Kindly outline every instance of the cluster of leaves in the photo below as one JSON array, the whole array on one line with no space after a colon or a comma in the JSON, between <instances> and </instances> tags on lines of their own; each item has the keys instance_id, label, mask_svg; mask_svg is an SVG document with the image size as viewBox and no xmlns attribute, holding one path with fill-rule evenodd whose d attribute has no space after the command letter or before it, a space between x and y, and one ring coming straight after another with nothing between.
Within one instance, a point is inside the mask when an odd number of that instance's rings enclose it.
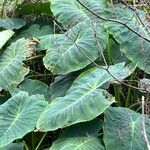
<instances>
[{"instance_id":1,"label":"cluster of leaves","mask_svg":"<svg viewBox=\"0 0 150 150\"><path fill-rule=\"evenodd\" d=\"M73 150L77 149L84 150L127 150L143 150L147 149L147 144L143 132L143 126L142 122L144 117L147 138L150 140L150 120L147 115L143 115L136 111L135 106L141 111L141 104L138 100L142 94L148 95L150 87L149 81L150 67L150 33L145 12L138 10L133 10L127 6L120 4L110 5L104 0L51 0L49 12L53 12L52 20L45 24L38 22L39 23L26 24L26 20L15 18L0 19L0 28L2 29L0 33L0 91L0 149L4 150L13 149L31 149L35 150L47 148L51 150ZM131 81L138 77L141 79L138 84ZM19 7L23 8L20 4Z\"/></svg>"}]
</instances>

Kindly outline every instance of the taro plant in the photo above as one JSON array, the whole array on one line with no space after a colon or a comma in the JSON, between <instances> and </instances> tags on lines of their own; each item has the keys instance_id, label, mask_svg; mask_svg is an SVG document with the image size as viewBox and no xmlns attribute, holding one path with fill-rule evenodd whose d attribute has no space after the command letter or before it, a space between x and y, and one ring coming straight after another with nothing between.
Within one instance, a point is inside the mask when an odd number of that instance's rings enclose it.
<instances>
[{"instance_id":1,"label":"taro plant","mask_svg":"<svg viewBox=\"0 0 150 150\"><path fill-rule=\"evenodd\" d=\"M150 33L149 22L147 19L147 14L142 10L133 8L125 2L117 4L110 3L104 0L67 0L35 1L11 1L5 0L1 2L0 39L0 132L0 149L5 150L41 150L47 149L54 150L142 150L150 149L150 121L149 117L150 111L149 99L150 85ZM8 6L12 6L12 12L7 13Z\"/></svg>"}]
</instances>

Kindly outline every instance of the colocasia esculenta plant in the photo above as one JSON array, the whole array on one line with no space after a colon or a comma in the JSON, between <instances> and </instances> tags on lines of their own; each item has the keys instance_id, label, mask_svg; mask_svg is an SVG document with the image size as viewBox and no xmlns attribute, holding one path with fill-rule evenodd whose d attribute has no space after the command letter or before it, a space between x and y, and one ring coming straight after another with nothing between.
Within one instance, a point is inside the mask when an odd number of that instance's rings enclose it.
<instances>
[{"instance_id":1,"label":"colocasia esculenta plant","mask_svg":"<svg viewBox=\"0 0 150 150\"><path fill-rule=\"evenodd\" d=\"M41 1L3 0L0 4L1 19L0 20L0 150L104 150L150 150L150 120L149 116L150 112L150 103L149 99L150 85L150 25L147 18L148 12L142 7L132 7L132 2L124 1L120 3L103 0L59 0Z\"/></svg>"}]
</instances>

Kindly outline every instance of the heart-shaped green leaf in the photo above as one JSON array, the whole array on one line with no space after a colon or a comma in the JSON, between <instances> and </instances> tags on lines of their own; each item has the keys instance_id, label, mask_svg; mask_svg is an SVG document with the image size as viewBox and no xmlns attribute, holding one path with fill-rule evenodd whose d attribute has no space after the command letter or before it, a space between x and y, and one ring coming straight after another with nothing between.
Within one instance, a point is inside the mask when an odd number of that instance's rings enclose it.
<instances>
[{"instance_id":1,"label":"heart-shaped green leaf","mask_svg":"<svg viewBox=\"0 0 150 150\"><path fill-rule=\"evenodd\" d=\"M50 131L65 127L76 123L88 121L93 119L104 112L111 104L115 102L114 98L105 90L101 88L105 84L113 81L114 77L118 79L122 79L130 75L130 71L126 66L125 68L124 63L120 63L109 67L109 72L108 72L104 69L96 68L96 67L86 71L79 76L73 83L71 87L67 93L66 96L57 98L50 103L49 105L42 114L39 119L37 125L37 130L44 131Z\"/></svg>"},{"instance_id":2,"label":"heart-shaped green leaf","mask_svg":"<svg viewBox=\"0 0 150 150\"><path fill-rule=\"evenodd\" d=\"M54 14L57 18L59 22L63 24L64 26L68 27L73 26L82 21L83 21L95 18L94 17L94 16L90 13L77 2L77 0L52 0L51 3L51 9ZM91 10L99 14L103 12L102 11L107 5L105 0L80 0L81 2Z\"/></svg>"},{"instance_id":3,"label":"heart-shaped green leaf","mask_svg":"<svg viewBox=\"0 0 150 150\"><path fill-rule=\"evenodd\" d=\"M143 132L142 119L142 115L131 110L126 108L120 108L122 107L114 108L110 107L109 109L105 111L104 116L104 124L103 128L104 132L104 139L105 145L107 150L114 150L112 149L121 150L145 150L147 149L145 140L144 139ZM148 138L150 141L150 119L147 117L145 117L145 125Z\"/></svg>"},{"instance_id":4,"label":"heart-shaped green leaf","mask_svg":"<svg viewBox=\"0 0 150 150\"><path fill-rule=\"evenodd\" d=\"M104 148L100 142L97 136L98 132L101 128L101 124L100 120L94 120L94 121L83 123L77 124L70 127L61 135L59 139L55 141L50 149L51 150L61 150L59 149L68 150L93 150L104 150Z\"/></svg>"},{"instance_id":5,"label":"heart-shaped green leaf","mask_svg":"<svg viewBox=\"0 0 150 150\"><path fill-rule=\"evenodd\" d=\"M26 79L17 87L19 87L18 89L22 91L24 91L28 92L29 95L34 95L39 94L44 96L45 98L45 100L49 101L50 99L50 90L48 85L38 80Z\"/></svg>"},{"instance_id":6,"label":"heart-shaped green leaf","mask_svg":"<svg viewBox=\"0 0 150 150\"><path fill-rule=\"evenodd\" d=\"M141 21L134 16L134 12L132 11L128 8L123 5L115 5L114 8L107 12L109 15L109 17L114 19L114 15L115 16L118 18L118 21L120 21L124 23L124 25L116 22L107 22L106 26L109 30L109 31L120 44L120 48L125 54L127 58L128 58L141 69L148 73L150 73L150 50L149 52L150 46L150 33L146 27L148 23L146 20L146 14L140 11L138 12L143 24L139 23ZM139 36L143 36L145 38L143 38ZM148 39L149 39L149 41L145 40ZM115 15L114 14L113 12L115 12Z\"/></svg>"},{"instance_id":7,"label":"heart-shaped green leaf","mask_svg":"<svg viewBox=\"0 0 150 150\"><path fill-rule=\"evenodd\" d=\"M63 150L77 150L75 149L82 150L92 150L90 149L97 150L105 150L101 143L100 143L99 139L93 136L87 135L88 136L80 137L81 136L71 138L71 137L69 138L65 137L60 139L56 141L52 147L51 146L50 150L61 150L63 147ZM82 130L81 128L80 130Z\"/></svg>"},{"instance_id":8,"label":"heart-shaped green leaf","mask_svg":"<svg viewBox=\"0 0 150 150\"><path fill-rule=\"evenodd\" d=\"M25 44L25 40L23 39L21 39L13 43L1 54L0 59L0 89L7 89L14 85L16 85L23 81L24 77L29 71L29 69L24 67L23 61L28 55L27 48L26 50Z\"/></svg>"},{"instance_id":9,"label":"heart-shaped green leaf","mask_svg":"<svg viewBox=\"0 0 150 150\"><path fill-rule=\"evenodd\" d=\"M88 25L91 23L87 22L85 23L80 23L77 25L71 28L67 33L58 35L50 36L50 38L46 40L49 45L49 49L47 51L46 55L43 60L44 60L44 63L45 67L55 74L64 74L78 70L83 68L90 64L91 62L87 57L94 61L95 60L99 57L100 53L106 46L108 38L108 36L104 29L100 26L96 25L96 29L93 29L92 25ZM94 36L95 30L98 32L97 34L97 38ZM96 42L99 42L101 49L97 46Z\"/></svg>"},{"instance_id":10,"label":"heart-shaped green leaf","mask_svg":"<svg viewBox=\"0 0 150 150\"><path fill-rule=\"evenodd\" d=\"M46 107L47 103L44 98L44 97L40 95L36 95L30 96L25 92L19 92L19 93L15 95L6 102L4 104L0 105L0 148L5 146L12 142L13 142L13 140L21 138L26 134L31 131L34 130L35 126L40 114L41 114L45 107Z\"/></svg>"},{"instance_id":11,"label":"heart-shaped green leaf","mask_svg":"<svg viewBox=\"0 0 150 150\"><path fill-rule=\"evenodd\" d=\"M27 29L22 31L19 35L18 37L17 35L17 39L22 38L30 39L31 38L37 38L37 39L42 36L46 36L47 35L52 34L52 30L50 26L46 25L48 26L41 26L38 24L34 24L32 25Z\"/></svg>"}]
</instances>

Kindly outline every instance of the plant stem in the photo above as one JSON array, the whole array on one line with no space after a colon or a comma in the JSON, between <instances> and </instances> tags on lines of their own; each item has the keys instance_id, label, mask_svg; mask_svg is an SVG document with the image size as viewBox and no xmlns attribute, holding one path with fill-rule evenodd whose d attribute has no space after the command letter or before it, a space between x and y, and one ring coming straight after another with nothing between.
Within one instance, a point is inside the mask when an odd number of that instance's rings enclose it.
<instances>
[{"instance_id":1,"label":"plant stem","mask_svg":"<svg viewBox=\"0 0 150 150\"><path fill-rule=\"evenodd\" d=\"M38 149L43 141L45 137L47 134L47 132L45 132L40 141L35 149L35 150L39 150Z\"/></svg>"},{"instance_id":2,"label":"plant stem","mask_svg":"<svg viewBox=\"0 0 150 150\"><path fill-rule=\"evenodd\" d=\"M117 106L121 106L120 95L119 90L120 92L120 87L118 85L114 85L114 88L115 98L117 102Z\"/></svg>"},{"instance_id":3,"label":"plant stem","mask_svg":"<svg viewBox=\"0 0 150 150\"><path fill-rule=\"evenodd\" d=\"M36 73L36 69L35 62L34 60L32 64L33 68L35 77L36 80L37 78L36 74L37 75Z\"/></svg>"},{"instance_id":4,"label":"plant stem","mask_svg":"<svg viewBox=\"0 0 150 150\"><path fill-rule=\"evenodd\" d=\"M35 59L40 58L46 55L44 54L39 55L35 56L25 59L25 61L29 61Z\"/></svg>"},{"instance_id":5,"label":"plant stem","mask_svg":"<svg viewBox=\"0 0 150 150\"><path fill-rule=\"evenodd\" d=\"M24 146L26 150L30 150L29 149L26 143L24 141Z\"/></svg>"},{"instance_id":6,"label":"plant stem","mask_svg":"<svg viewBox=\"0 0 150 150\"><path fill-rule=\"evenodd\" d=\"M31 133L32 139L32 149L34 150L34 145L35 147L34 142L34 132Z\"/></svg>"},{"instance_id":7,"label":"plant stem","mask_svg":"<svg viewBox=\"0 0 150 150\"><path fill-rule=\"evenodd\" d=\"M42 74L38 74L40 75L36 74L36 77L42 77L49 76L53 76L53 74L46 74L48 75ZM27 79L35 77L35 75L29 75L31 76L27 76Z\"/></svg>"},{"instance_id":8,"label":"plant stem","mask_svg":"<svg viewBox=\"0 0 150 150\"><path fill-rule=\"evenodd\" d=\"M108 43L108 48L107 46L108 51L109 65L113 64L112 63L112 40L109 34Z\"/></svg>"},{"instance_id":9,"label":"plant stem","mask_svg":"<svg viewBox=\"0 0 150 150\"><path fill-rule=\"evenodd\" d=\"M16 16L15 15L16 10L18 2L18 0L16 0L15 3L13 10L12 17Z\"/></svg>"},{"instance_id":10,"label":"plant stem","mask_svg":"<svg viewBox=\"0 0 150 150\"><path fill-rule=\"evenodd\" d=\"M108 51L109 65L112 65L113 64L112 57L112 40L110 35L109 34L108 45L107 47ZM120 88L119 85L114 85L114 88L115 98L117 102L117 105L120 106L121 106L120 95L119 90L120 92Z\"/></svg>"},{"instance_id":11,"label":"plant stem","mask_svg":"<svg viewBox=\"0 0 150 150\"><path fill-rule=\"evenodd\" d=\"M1 20L4 16L4 12L6 1L7 0L4 0L2 4L1 15Z\"/></svg>"},{"instance_id":12,"label":"plant stem","mask_svg":"<svg viewBox=\"0 0 150 150\"><path fill-rule=\"evenodd\" d=\"M131 95L131 87L128 87L127 98L125 102L125 107L129 108L127 107L129 107L129 103ZM130 78L129 84L131 84L131 83L133 79L133 73Z\"/></svg>"},{"instance_id":13,"label":"plant stem","mask_svg":"<svg viewBox=\"0 0 150 150\"><path fill-rule=\"evenodd\" d=\"M136 107L141 105L141 102L136 102L138 103L135 103L128 107L131 109L135 108Z\"/></svg>"},{"instance_id":14,"label":"plant stem","mask_svg":"<svg viewBox=\"0 0 150 150\"><path fill-rule=\"evenodd\" d=\"M145 98L146 97L142 96L142 121L143 133L144 139L146 143L147 147L148 150L150 150L150 144L147 136L145 124L145 117L144 106Z\"/></svg>"}]
</instances>

